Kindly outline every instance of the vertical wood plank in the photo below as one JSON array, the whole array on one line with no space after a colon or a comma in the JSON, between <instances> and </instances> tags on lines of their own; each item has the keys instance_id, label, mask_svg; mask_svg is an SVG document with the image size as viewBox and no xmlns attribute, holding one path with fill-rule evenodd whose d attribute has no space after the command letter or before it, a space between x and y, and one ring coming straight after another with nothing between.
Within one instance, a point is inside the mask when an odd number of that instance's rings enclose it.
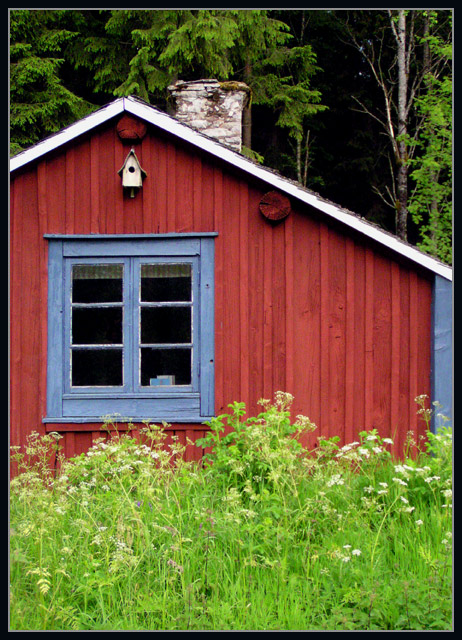
<instances>
[{"instance_id":1,"label":"vertical wood plank","mask_svg":"<svg viewBox=\"0 0 462 640\"><path fill-rule=\"evenodd\" d=\"M273 258L272 267L272 349L273 375L272 386L273 392L279 390L286 391L286 335L285 331L286 327L285 284L285 251L284 222L273 227L273 243L272 254Z\"/></svg>"},{"instance_id":2,"label":"vertical wood plank","mask_svg":"<svg viewBox=\"0 0 462 640\"><path fill-rule=\"evenodd\" d=\"M90 233L100 233L99 191L100 167L100 153L99 136L96 135L91 137L90 142L90 224ZM81 215L85 216L85 211Z\"/></svg>"},{"instance_id":3,"label":"vertical wood plank","mask_svg":"<svg viewBox=\"0 0 462 640\"><path fill-rule=\"evenodd\" d=\"M286 310L285 319L286 355L286 391L294 395L294 296L294 237L293 233L294 225L294 214L288 216L285 221L285 259L285 306Z\"/></svg>"},{"instance_id":4,"label":"vertical wood plank","mask_svg":"<svg viewBox=\"0 0 462 640\"><path fill-rule=\"evenodd\" d=\"M376 254L374 260L374 316L373 333L374 355L373 402L373 415L374 427L379 430L380 436L388 433L390 418L391 377L391 276L390 261Z\"/></svg>"},{"instance_id":5,"label":"vertical wood plank","mask_svg":"<svg viewBox=\"0 0 462 640\"><path fill-rule=\"evenodd\" d=\"M158 233L163 233L167 232L168 226L168 209L167 170L167 146L164 140L159 138L155 140L156 162L152 168L153 176L152 180L154 192L155 218L156 222L154 224L153 232Z\"/></svg>"},{"instance_id":6,"label":"vertical wood plank","mask_svg":"<svg viewBox=\"0 0 462 640\"><path fill-rule=\"evenodd\" d=\"M366 287L366 266L364 245L356 244L355 249L354 297L354 370L353 375L354 385L353 389L354 403L354 423L356 428L354 438L356 439L357 432L365 428L365 361L366 355L365 351L366 337L365 331Z\"/></svg>"},{"instance_id":7,"label":"vertical wood plank","mask_svg":"<svg viewBox=\"0 0 462 640\"><path fill-rule=\"evenodd\" d=\"M99 157L98 168L99 172L98 181L98 211L99 227L100 233L108 233L111 228L111 217L113 216L116 192L117 188L121 189L120 178L116 173L114 165L114 132L112 129L103 131L99 134Z\"/></svg>"},{"instance_id":8,"label":"vertical wood plank","mask_svg":"<svg viewBox=\"0 0 462 640\"><path fill-rule=\"evenodd\" d=\"M249 214L249 204L248 191L245 185L241 184L239 192L239 281L238 285L240 290L239 301L239 320L240 342L239 352L240 366L240 399L248 406L250 399L250 382L249 375L250 369L249 354L250 350L249 337L249 251L248 246L249 230L248 226Z\"/></svg>"},{"instance_id":9,"label":"vertical wood plank","mask_svg":"<svg viewBox=\"0 0 462 640\"><path fill-rule=\"evenodd\" d=\"M166 232L174 232L176 229L176 195L177 191L176 176L176 148L170 143L167 144L167 178L166 182L167 188L166 190L167 194L167 205Z\"/></svg>"},{"instance_id":10,"label":"vertical wood plank","mask_svg":"<svg viewBox=\"0 0 462 640\"><path fill-rule=\"evenodd\" d=\"M328 435L330 411L329 407L330 393L329 364L329 297L330 293L328 288L330 279L329 270L329 228L321 222L320 227L320 269L321 273L320 294L320 396L319 429L319 436Z\"/></svg>"},{"instance_id":11,"label":"vertical wood plank","mask_svg":"<svg viewBox=\"0 0 462 640\"><path fill-rule=\"evenodd\" d=\"M75 213L74 220L74 229L73 233L88 234L91 232L91 172L89 168L91 164L90 140L85 140L74 147L74 159L75 181L76 187L74 191L74 209Z\"/></svg>"},{"instance_id":12,"label":"vertical wood plank","mask_svg":"<svg viewBox=\"0 0 462 640\"><path fill-rule=\"evenodd\" d=\"M42 334L40 324L40 254L41 240L39 234L38 198L37 181L35 171L25 174L23 183L24 197L22 205L23 224L21 242L21 260L20 279L17 285L20 298L21 315L20 320L22 326L20 343L21 357L20 377L21 429L27 434L34 430L43 435L44 429L41 421L39 387L41 374L40 363L40 357Z\"/></svg>"},{"instance_id":13,"label":"vertical wood plank","mask_svg":"<svg viewBox=\"0 0 462 640\"><path fill-rule=\"evenodd\" d=\"M250 350L249 357L249 365L250 369L249 378L251 389L251 396L248 411L256 415L262 408L257 404L258 400L264 396L263 377L263 321L264 315L263 290L264 250L262 236L262 228L265 223L259 213L258 207L261 195L258 191L251 190L249 196L249 210L255 213L249 216L248 225L249 238L248 242L249 250L248 275L249 285L249 346Z\"/></svg>"},{"instance_id":14,"label":"vertical wood plank","mask_svg":"<svg viewBox=\"0 0 462 640\"><path fill-rule=\"evenodd\" d=\"M409 399L409 429L417 434L417 406L414 399L419 395L418 384L418 354L419 346L418 339L419 337L417 328L419 324L418 291L418 284L417 277L414 271L410 271L409 294L409 331L409 390L410 394Z\"/></svg>"},{"instance_id":15,"label":"vertical wood plank","mask_svg":"<svg viewBox=\"0 0 462 640\"><path fill-rule=\"evenodd\" d=\"M350 238L346 238L346 296L345 321L346 325L345 344L345 442L351 442L355 439L354 428L354 411L355 397L354 393L355 367L355 308L356 304L355 295L355 247L354 243Z\"/></svg>"},{"instance_id":16,"label":"vertical wood plank","mask_svg":"<svg viewBox=\"0 0 462 640\"><path fill-rule=\"evenodd\" d=\"M193 229L192 223L193 217L193 187L192 158L182 149L177 147L176 154L176 213L176 217L175 230L177 233L188 232Z\"/></svg>"},{"instance_id":17,"label":"vertical wood plank","mask_svg":"<svg viewBox=\"0 0 462 640\"><path fill-rule=\"evenodd\" d=\"M273 322L272 295L272 276L273 272L272 265L273 260L272 249L272 228L269 224L265 224L263 231L264 257L263 292L263 308L264 312L263 327L263 390L265 398L272 399L276 390L273 387L273 364L272 360L273 352L273 343L272 326Z\"/></svg>"},{"instance_id":18,"label":"vertical wood plank","mask_svg":"<svg viewBox=\"0 0 462 640\"><path fill-rule=\"evenodd\" d=\"M330 414L329 421L330 435L338 435L344 441L345 386L345 238L337 232L332 232L329 236L329 373L330 388L329 393L329 402Z\"/></svg>"},{"instance_id":19,"label":"vertical wood plank","mask_svg":"<svg viewBox=\"0 0 462 640\"><path fill-rule=\"evenodd\" d=\"M124 233L124 196L121 178L118 174L118 172L124 164L125 158L128 152L127 148L123 145L121 141L117 138L114 143L114 167L116 174L116 178L115 183L116 187L115 192L114 211L113 213L114 219L111 227L115 234Z\"/></svg>"},{"instance_id":20,"label":"vertical wood plank","mask_svg":"<svg viewBox=\"0 0 462 640\"><path fill-rule=\"evenodd\" d=\"M364 395L365 407L365 429L369 430L373 428L373 397L374 355L373 334L374 312L374 255L371 250L367 247L365 253L365 353L365 372L364 387L365 391Z\"/></svg>"},{"instance_id":21,"label":"vertical wood plank","mask_svg":"<svg viewBox=\"0 0 462 640\"><path fill-rule=\"evenodd\" d=\"M76 455L75 436L75 432L66 432L64 435L64 454L66 458L71 458Z\"/></svg>"},{"instance_id":22,"label":"vertical wood plank","mask_svg":"<svg viewBox=\"0 0 462 640\"><path fill-rule=\"evenodd\" d=\"M201 202L200 217L197 218L200 220L200 231L216 231L216 226L214 218L214 208L215 204L214 199L214 191L213 187L214 181L214 169L210 162L206 162L205 159L202 159L200 173L197 168L197 179L200 179L199 190L200 188L200 197L197 195L197 200Z\"/></svg>"},{"instance_id":23,"label":"vertical wood plank","mask_svg":"<svg viewBox=\"0 0 462 640\"><path fill-rule=\"evenodd\" d=\"M292 341L293 361L293 387L291 392L294 396L293 413L306 415L321 429L321 328L322 318L321 295L323 276L321 272L320 232L318 222L295 215L293 225L293 271L287 277L292 281L293 293L292 310L287 309L287 313L292 315L292 325L288 330L287 339ZM318 433L301 441L308 446L308 442L317 437Z\"/></svg>"},{"instance_id":24,"label":"vertical wood plank","mask_svg":"<svg viewBox=\"0 0 462 640\"><path fill-rule=\"evenodd\" d=\"M411 404L410 397L409 356L410 358L410 334L412 330L409 320L410 299L409 284L409 271L406 269L400 269L400 308L401 312L400 331L400 365L399 385L400 389L399 408L399 428L396 439L395 448L398 454L402 456L404 442L406 434L409 428L409 413Z\"/></svg>"},{"instance_id":25,"label":"vertical wood plank","mask_svg":"<svg viewBox=\"0 0 462 640\"><path fill-rule=\"evenodd\" d=\"M72 147L66 150L65 157L65 234L73 234L75 226L74 218L75 212L75 177L76 173L75 168L75 155L74 148ZM41 162L38 166L39 172L42 165ZM42 227L46 232L46 226Z\"/></svg>"},{"instance_id":26,"label":"vertical wood plank","mask_svg":"<svg viewBox=\"0 0 462 640\"><path fill-rule=\"evenodd\" d=\"M391 393L390 422L388 436L395 441L395 434L399 427L399 415L400 391L399 387L400 373L400 368L399 364L401 359L400 348L401 305L400 304L401 297L400 286L400 269L399 265L393 262L391 266L391 372Z\"/></svg>"},{"instance_id":27,"label":"vertical wood plank","mask_svg":"<svg viewBox=\"0 0 462 640\"><path fill-rule=\"evenodd\" d=\"M240 341L240 329L239 324L241 300L240 284L239 277L240 273L239 260L239 190L234 178L225 175L223 182L223 195L227 194L224 200L222 225L225 244L222 248L224 252L223 259L223 271L222 275L224 296L222 313L223 321L223 361L224 367L223 392L225 405L235 401L240 401L241 396L240 377L241 364Z\"/></svg>"},{"instance_id":28,"label":"vertical wood plank","mask_svg":"<svg viewBox=\"0 0 462 640\"><path fill-rule=\"evenodd\" d=\"M192 159L192 224L191 228L197 231L201 231L206 230L206 225L204 226L202 218L202 163L201 158L198 153Z\"/></svg>"},{"instance_id":29,"label":"vertical wood plank","mask_svg":"<svg viewBox=\"0 0 462 640\"><path fill-rule=\"evenodd\" d=\"M48 328L48 244L43 235L48 232L47 217L46 184L46 172L44 163L40 163L37 167L37 199L39 234L40 294L39 302L40 332L40 352L39 356L40 366L39 392L40 416L46 416L47 374ZM67 173L66 178L66 210L69 206L71 213L68 218L66 211L66 222L68 233L72 233L74 221L73 210L74 191L72 187L74 175ZM72 198L68 198L67 182L69 181L69 192Z\"/></svg>"},{"instance_id":30,"label":"vertical wood plank","mask_svg":"<svg viewBox=\"0 0 462 640\"><path fill-rule=\"evenodd\" d=\"M215 228L219 235L216 240L215 269L215 308L216 310L215 319L215 404L217 413L223 413L225 403L223 395L224 363L224 359L223 344L224 340L223 325L224 321L223 314L225 301L224 299L223 284L224 262L226 250L225 243L223 236L223 176L220 168L216 167L213 172L214 208L214 216Z\"/></svg>"},{"instance_id":31,"label":"vertical wood plank","mask_svg":"<svg viewBox=\"0 0 462 640\"><path fill-rule=\"evenodd\" d=\"M417 362L417 385L418 395L424 394L428 396L427 406L432 409L436 408L430 404L432 400L431 395L431 382L430 378L431 364L432 321L431 319L432 287L431 282L421 277L417 279L418 289L418 339ZM418 420L417 431L419 437L425 435L426 425L423 420Z\"/></svg>"},{"instance_id":32,"label":"vertical wood plank","mask_svg":"<svg viewBox=\"0 0 462 640\"><path fill-rule=\"evenodd\" d=\"M17 446L22 445L21 394L21 310L21 282L20 275L21 271L22 217L24 190L23 184L24 176L19 176L11 181L10 204L10 215L11 219L10 228L10 245L11 249L10 264L10 361L10 445ZM16 472L13 467L10 472Z\"/></svg>"}]
</instances>

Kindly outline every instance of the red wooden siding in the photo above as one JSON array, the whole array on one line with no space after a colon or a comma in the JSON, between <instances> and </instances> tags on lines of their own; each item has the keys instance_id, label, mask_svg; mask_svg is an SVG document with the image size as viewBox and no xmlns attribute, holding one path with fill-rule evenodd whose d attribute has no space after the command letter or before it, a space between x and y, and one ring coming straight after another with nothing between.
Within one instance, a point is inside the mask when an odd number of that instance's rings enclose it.
<instances>
[{"instance_id":1,"label":"red wooden siding","mask_svg":"<svg viewBox=\"0 0 462 640\"><path fill-rule=\"evenodd\" d=\"M113 234L217 231L215 266L215 393L217 414L224 412L233 400L246 401L250 415L259 411L258 399L271 398L277 389L294 394L293 414L306 413L319 427L308 441L313 446L318 435L340 435L343 442L354 440L360 430L376 427L382 436L394 437L400 449L409 429L417 435L423 432L423 424L417 420L414 396L430 392L431 281L409 263L397 262L372 243L334 226L307 207L292 202L293 212L282 222L273 226L260 214L258 204L269 188L187 146L151 129L135 151L147 175L142 189L133 199L123 195L119 171L131 146L120 142L112 122L20 171L11 180L11 444L23 444L28 432L62 431L67 456L83 452L99 433L100 425L43 425L46 408L47 296L47 241L42 238L45 233L78 234ZM201 425L172 425L172 432L194 440L205 432ZM201 452L191 447L188 456L195 459Z\"/></svg>"}]
</instances>

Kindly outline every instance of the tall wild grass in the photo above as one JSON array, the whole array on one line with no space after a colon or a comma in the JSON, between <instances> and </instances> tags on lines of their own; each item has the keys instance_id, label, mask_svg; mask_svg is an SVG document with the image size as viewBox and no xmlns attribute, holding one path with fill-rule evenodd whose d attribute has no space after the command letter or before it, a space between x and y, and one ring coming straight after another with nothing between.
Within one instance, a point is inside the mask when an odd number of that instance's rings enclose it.
<instances>
[{"instance_id":1,"label":"tall wild grass","mask_svg":"<svg viewBox=\"0 0 462 640\"><path fill-rule=\"evenodd\" d=\"M202 465L183 461L183 448L177 441L167 447L165 427L146 423L141 442L113 431L109 439L100 438L87 453L69 460L59 459L56 472L49 466L50 455L59 455L59 434L31 435L24 451L15 448L12 454L20 469L10 488L10 630L447 630L452 628L452 429L442 426L435 435L428 430L426 446L411 457L395 461L390 454L391 441L374 431L360 433L359 440L339 448L338 439L320 439L314 452L305 451L296 438L299 434L316 428L305 416L290 417L291 396L278 391L273 402L263 401L260 416L245 418L245 405L233 403L230 413L211 420L208 436L199 444L209 452ZM420 411L428 426L430 411L425 408L425 397L419 397Z\"/></svg>"}]
</instances>

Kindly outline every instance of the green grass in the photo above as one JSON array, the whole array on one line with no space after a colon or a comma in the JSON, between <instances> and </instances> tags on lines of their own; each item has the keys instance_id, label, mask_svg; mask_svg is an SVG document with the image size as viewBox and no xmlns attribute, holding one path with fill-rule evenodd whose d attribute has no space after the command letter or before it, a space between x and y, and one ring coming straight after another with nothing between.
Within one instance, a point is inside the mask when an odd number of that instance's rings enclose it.
<instances>
[{"instance_id":1,"label":"green grass","mask_svg":"<svg viewBox=\"0 0 462 640\"><path fill-rule=\"evenodd\" d=\"M315 426L302 416L292 425L289 413L290 395L278 393L274 405L264 402L261 416L244 420L244 406L234 403L230 415L213 419L209 436L201 444L210 448L212 464L185 463L178 442L166 448L164 428L146 424L142 443L115 433L109 440L96 443L86 454L61 463L55 476L48 468L49 451L57 446L58 436L31 436L27 450L12 452L23 471L10 484L10 630L452 630L452 430L443 427L437 435L428 434L428 448L405 462L393 460L389 453L390 444L375 431L362 433L359 442L339 449L336 440L320 440L315 453L301 449L294 436ZM223 427L228 422L232 432L223 438Z\"/></svg>"}]
</instances>

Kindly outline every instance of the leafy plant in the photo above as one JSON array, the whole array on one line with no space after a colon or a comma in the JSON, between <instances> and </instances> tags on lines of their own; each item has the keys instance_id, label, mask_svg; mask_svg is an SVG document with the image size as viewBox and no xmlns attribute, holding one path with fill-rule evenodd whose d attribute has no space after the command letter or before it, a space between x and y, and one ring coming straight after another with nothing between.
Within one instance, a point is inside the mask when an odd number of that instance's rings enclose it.
<instances>
[{"instance_id":1,"label":"leafy plant","mask_svg":"<svg viewBox=\"0 0 462 640\"><path fill-rule=\"evenodd\" d=\"M262 401L263 411L256 417L246 417L244 404L232 403L230 415L217 417L202 444L211 448L205 464L184 462L184 445L169 436L169 425L144 424L139 441L120 432L115 416L106 418L107 432L85 453L49 468L49 462L57 452L58 436L32 434L24 451L15 448L12 453L21 471L11 482L10 509L10 625L13 630L415 630L451 630L452 558L452 519L451 438L449 429L427 437L429 445L414 459L394 460L388 451L390 442L375 431L361 432L358 441L340 447L338 442L325 439L312 453L300 446L296 435L315 426L306 418L290 419L291 395L278 392L273 403Z\"/></svg>"}]
</instances>

